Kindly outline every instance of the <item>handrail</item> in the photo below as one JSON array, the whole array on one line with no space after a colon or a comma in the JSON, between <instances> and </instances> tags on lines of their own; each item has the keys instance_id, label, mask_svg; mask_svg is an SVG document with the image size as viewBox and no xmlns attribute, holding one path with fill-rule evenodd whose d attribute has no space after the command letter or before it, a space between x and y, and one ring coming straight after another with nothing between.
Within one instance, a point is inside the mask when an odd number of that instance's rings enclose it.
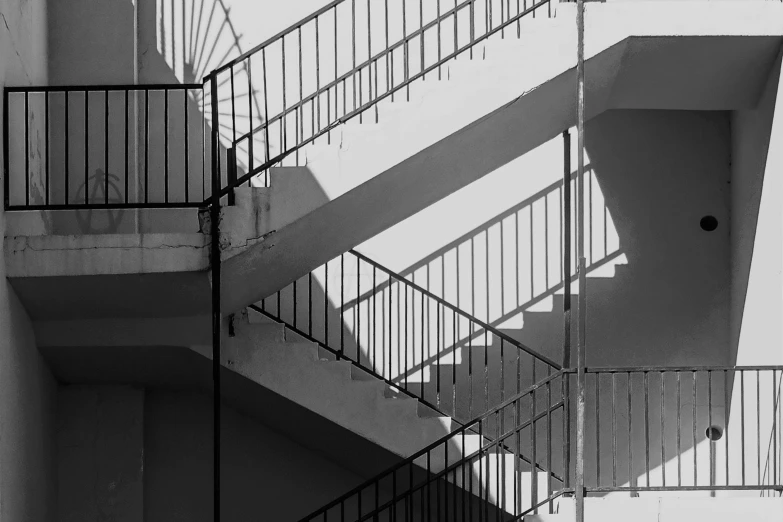
<instances>
[{"instance_id":1,"label":"handrail","mask_svg":"<svg viewBox=\"0 0 783 522\"><path fill-rule=\"evenodd\" d=\"M563 369L559 364L536 351L485 322L468 313L406 278L394 272L357 251L351 249L349 252L381 271L388 275L396 281L414 289L447 308L478 325L483 329L488 331L546 364L557 370Z\"/></svg>"},{"instance_id":2,"label":"handrail","mask_svg":"<svg viewBox=\"0 0 783 522\"><path fill-rule=\"evenodd\" d=\"M376 510L361 517L358 522L366 520L384 511L400 500L438 480L442 478L448 479L448 474L456 470L480 456L491 447L497 444L497 440L490 440L487 445L476 450L459 461L445 467L444 469L434 473L429 473L429 477L427 481L413 488L405 494L400 494L378 507ZM533 418L525 421L521 424L501 434L498 439L503 439L516 434L532 424L564 406L565 401L562 400L549 407L546 411L537 413Z\"/></svg>"},{"instance_id":3,"label":"handrail","mask_svg":"<svg viewBox=\"0 0 783 522\"><path fill-rule=\"evenodd\" d=\"M538 383L531 386L500 404L491 410L484 413L447 435L430 444L372 478L367 480L299 521L304 522L311 520L336 507L389 476L393 475L398 471L410 466L418 465L416 461L426 456L441 446L447 445L452 442L458 437L468 433L471 429L501 412L510 406L515 406L523 398L550 384L556 379L564 375L564 371L558 371ZM473 459L484 450L496 444L499 441L493 440L478 450L463 458L460 462ZM562 407L562 400L550 406L543 413ZM436 477L440 477L445 470L441 470ZM527 426L527 421L521 421ZM509 433L505 431L504 436ZM456 463L450 466L460 464Z\"/></svg>"},{"instance_id":4,"label":"handrail","mask_svg":"<svg viewBox=\"0 0 783 522\"><path fill-rule=\"evenodd\" d=\"M420 399L415 394L382 375L379 374L372 369L359 364L355 361L345 357L337 350L306 332L287 323L281 323L288 329L310 342L316 343L319 347L333 354L339 359L344 359L350 362L352 366L355 366L363 371L368 372L386 384L414 399ZM252 303L248 308L269 318L275 320L279 320L279 318L260 307ZM435 406L423 401L427 405L438 411ZM458 419L452 419L456 422L461 425Z\"/></svg>"},{"instance_id":5,"label":"handrail","mask_svg":"<svg viewBox=\"0 0 783 522\"><path fill-rule=\"evenodd\" d=\"M261 53L263 74L266 79L267 48L278 40L283 42L282 59L285 63L285 38L298 32L300 45L299 64L300 73L298 100L286 103L285 65L283 69L282 108L275 116L268 116L270 109L266 109L267 117L263 123L246 131L240 130L232 145L251 149L255 134L262 133L265 149L263 156L255 166L254 154L248 154L249 162L244 174L220 191L221 197L294 154L305 146L330 133L338 127L400 91L409 87L414 82L440 68L446 63L491 37L506 30L526 16L549 4L552 0L541 0L513 15L509 11L496 27L487 17L486 27L476 34L475 8L480 0L468 0L448 10L426 24L420 17L420 27L410 33L405 32L402 39L392 44L387 40L384 50L373 55L369 50L373 45L368 44L368 58L360 64L355 62L356 40L354 18L353 51L354 64L346 73L338 74L336 59L334 68L335 79L321 84L317 56L315 70L316 82L315 91L305 96L302 90L301 70L302 66L301 45L301 30L306 23L316 21L320 17L346 1L332 3L261 44L220 70L211 73L212 78L252 58L254 54ZM453 50L442 54L438 45L438 59L428 67L424 62L425 56L422 43L420 69L416 74L409 71L411 57L414 53L408 51L413 39L423 40L425 31L436 28L441 35L442 24L462 10L470 9L471 20L470 43L459 45L456 29ZM394 73L387 62L394 61L393 50L404 49L404 81L390 80ZM384 59L387 63L384 81L388 84L384 87L378 85L378 63ZM349 107L346 98L346 83L350 77L353 84L352 92L353 104ZM342 82L343 90L342 116L338 114L337 89ZM367 103L362 100L364 71L367 75ZM313 108L310 116L305 115L305 107L309 103ZM357 105L356 94L357 75L359 79L359 99ZM279 152L273 153L271 143L275 139ZM304 120L310 117L310 129L305 129ZM326 113L326 124L321 122L322 112ZM263 85L266 100L267 83L264 78ZM295 123L286 123L287 118L295 119ZM334 98L334 114L330 113ZM295 135L289 142L289 134ZM374 78L375 86L370 83ZM270 130L273 125L278 128Z\"/></svg>"},{"instance_id":6,"label":"handrail","mask_svg":"<svg viewBox=\"0 0 783 522\"><path fill-rule=\"evenodd\" d=\"M266 119L267 120L252 131L238 137L234 142L235 145L240 142L248 138L252 133L262 131L265 126L280 119L294 110L304 106L308 102L327 92L332 88L351 77L358 71L375 63L395 50L410 42L438 24L438 19L429 22L419 29L359 64L349 71L345 73L329 83L321 87L295 104L288 106L285 111ZM445 18L454 14L460 10L473 4L476 0L467 0L454 8L442 14L440 18Z\"/></svg>"},{"instance_id":7,"label":"handrail","mask_svg":"<svg viewBox=\"0 0 783 522\"><path fill-rule=\"evenodd\" d=\"M358 363L358 362L344 356L344 354L335 349L302 330L287 323L283 322L283 326L310 342L317 344L320 348L332 353L338 360L342 359L346 360L352 365L370 374L396 390L418 401L444 416L449 416L440 410L437 406L422 398L382 375L378 373L373 369ZM248 308L273 320L280 320L272 314L252 303ZM467 424L452 416L452 420L461 426ZM549 381L551 376L542 380L540 384L544 384ZM519 456L525 461L529 463L531 462L524 456ZM560 476L553 474L558 480L563 480ZM562 402L554 406L563 407ZM541 465L535 464L540 469ZM501 405L497 407L503 407L503 403Z\"/></svg>"},{"instance_id":8,"label":"handrail","mask_svg":"<svg viewBox=\"0 0 783 522\"><path fill-rule=\"evenodd\" d=\"M510 336L360 253L351 249L263 300L255 308L309 339L326 347L339 358L347 359L360 368L431 408L460 422L470 419L476 412L488 410L529 382L533 383L554 371L561 370L560 365ZM492 349L490 339L497 339ZM457 354L460 350L462 355L458 363ZM363 296L357 304L355 296Z\"/></svg>"},{"instance_id":9,"label":"handrail","mask_svg":"<svg viewBox=\"0 0 783 522\"><path fill-rule=\"evenodd\" d=\"M162 90L200 90L205 86L201 83L153 83L151 84L102 84L68 85L17 86L12 86L4 87L4 90L10 93L21 93L26 92L30 93L61 92L105 91L139 91Z\"/></svg>"},{"instance_id":10,"label":"handrail","mask_svg":"<svg viewBox=\"0 0 783 522\"><path fill-rule=\"evenodd\" d=\"M237 64L283 37L328 11L334 7L346 1L347 0L333 0L333 1L279 32L266 40L243 53L238 57L228 62L214 70L211 74L216 74L224 71Z\"/></svg>"}]
</instances>

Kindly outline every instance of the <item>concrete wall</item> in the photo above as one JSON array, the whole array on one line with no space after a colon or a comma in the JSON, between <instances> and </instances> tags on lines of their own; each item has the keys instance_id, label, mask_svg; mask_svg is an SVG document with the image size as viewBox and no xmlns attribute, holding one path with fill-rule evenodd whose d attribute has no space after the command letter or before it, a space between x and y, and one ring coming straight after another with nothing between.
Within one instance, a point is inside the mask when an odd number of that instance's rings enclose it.
<instances>
[{"instance_id":1,"label":"concrete wall","mask_svg":"<svg viewBox=\"0 0 783 522\"><path fill-rule=\"evenodd\" d=\"M783 265L783 218L779 201L783 152L777 144L783 140L783 89L780 82L780 57L770 77L757 109L732 112L732 275L731 342L730 363L740 365L783 365L783 333L779 321L783 308L781 269ZM759 460L773 470L782 463L774 463L775 452L770 443L776 416L778 426L782 415L780 407L781 371L776 377L766 372L758 378L752 372L743 380L734 378L729 431L735 434L742 432L742 418L747 415L755 418L756 402L761 412L757 423L745 427L745 438L763 442L751 444L744 452L736 436L733 440L730 462L733 476L741 478L742 456L754 462ZM753 483L769 483L770 477L768 472L765 478L753 473L747 478ZM755 396L757 379L762 389L759 397Z\"/></svg>"},{"instance_id":2,"label":"concrete wall","mask_svg":"<svg viewBox=\"0 0 783 522\"><path fill-rule=\"evenodd\" d=\"M586 238L588 266L588 366L601 366L729 364L730 358L730 219L731 141L730 116L724 112L613 110L590 121L587 127L588 177L585 182L590 220ZM559 362L562 355L562 290L559 207L564 147L559 137L359 246L370 257ZM348 254L298 282L295 308L293 286L281 291L282 318L299 328L358 358L390 379L408 383L410 390L463 419L484 411L487 388L490 407L500 401L503 381L507 397L518 389L516 350L480 330L469 336L467 321L456 321L431 300L429 312L394 285L389 292L387 276ZM725 375L714 375L711 389L707 373L696 376L696 397L692 397L690 375L684 380L678 409L675 374L667 374L664 394L659 374L649 378L650 402L643 404L643 375L632 377L631 429L625 425L629 416L627 379L618 378L613 391L609 379L601 378L599 393L591 376L589 400L600 407L600 421L592 410L588 420L588 471L595 486L597 467L595 446L601 438L601 486L611 480L612 457L606 445L614 432L608 420L614 399L618 414L617 481L646 481L644 408L663 418L667 427L653 422L649 434L652 452L650 485L660 484L663 457L669 485L676 472L678 450L690 463L697 444L698 478L689 467L682 476L683 483L709 481L710 454L704 431L711 425L725 426ZM546 374L540 362L534 377L530 358L522 358L522 388ZM701 230L700 219L708 214L718 218L716 231ZM269 311L278 313L275 295L263 302ZM680 417L682 444L678 449L674 427ZM473 368L472 397L467 393L469 365ZM460 391L453 402L452 374ZM539 455L546 453L541 425ZM488 361L488 379L484 380L484 360Z\"/></svg>"},{"instance_id":3,"label":"concrete wall","mask_svg":"<svg viewBox=\"0 0 783 522\"><path fill-rule=\"evenodd\" d=\"M126 522L143 522L144 390L120 386L60 386L58 396L57 427L58 492L57 519L63 522L114 520Z\"/></svg>"},{"instance_id":4,"label":"concrete wall","mask_svg":"<svg viewBox=\"0 0 783 522\"><path fill-rule=\"evenodd\" d=\"M778 319L783 311L783 295L781 291L781 266L783 262L783 218L777 196L780 192L781 177L779 172L783 156L776 145L783 137L783 125L780 121L781 108L780 57L776 68L771 75L756 110L733 111L731 115L732 137L732 172L731 185L732 211L731 229L732 239L731 262L732 267L731 362L738 364L783 364L783 353L778 348L783 340L783 334Z\"/></svg>"},{"instance_id":5,"label":"concrete wall","mask_svg":"<svg viewBox=\"0 0 783 522\"><path fill-rule=\"evenodd\" d=\"M588 127L589 176L585 182L591 217L586 238L588 273L590 366L658 364L722 364L728 362L729 272L729 120L724 112L636 111L611 111L591 121ZM559 137L384 232L357 248L376 261L557 361L562 360L562 261L560 209L563 144ZM405 374L399 347L408 344L408 377L411 383L435 382L436 365L441 367L443 381L450 383L454 363L466 376L468 323L438 308L429 298L422 313L420 295L407 297L409 312L405 312L406 298L397 284L389 292L387 276L350 255L328 263L328 276L323 267L297 282L295 315L293 286L281 292L282 319L297 326L334 346L344 343L347 354L355 353L357 339L361 345L362 358L393 379ZM483 366L483 347L489 343L490 365L499 371L500 342L473 329L474 361ZM714 232L704 232L698 224L704 215L714 215L720 223ZM266 308L277 314L277 297L265 300ZM514 351L507 346L505 355L516 365ZM422 342L422 320L431 326ZM529 381L530 360L521 361ZM425 373L417 367L428 353ZM440 313L442 339L435 336ZM516 375L516 368L507 367L507 375ZM329 318L328 340L323 319ZM508 379L509 391L515 390L513 379ZM460 341L455 354L454 336Z\"/></svg>"},{"instance_id":6,"label":"concrete wall","mask_svg":"<svg viewBox=\"0 0 783 522\"><path fill-rule=\"evenodd\" d=\"M0 519L11 521L55 520L56 486L54 431L54 419L56 386L48 369L38 353L29 317L5 278L5 264L0 262ZM0 85L40 84L46 82L46 9L43 1L2 0L0 7ZM0 229L5 227L5 214L0 208Z\"/></svg>"},{"instance_id":7,"label":"concrete wall","mask_svg":"<svg viewBox=\"0 0 783 522\"><path fill-rule=\"evenodd\" d=\"M222 512L224 518L239 520L261 516L269 520L297 520L360 483L361 478L306 448L293 443L258 422L228 407L224 407L222 439ZM145 463L144 518L146 522L178 520L207 521L212 519L212 407L210 399L198 394L148 389L145 401Z\"/></svg>"},{"instance_id":8,"label":"concrete wall","mask_svg":"<svg viewBox=\"0 0 783 522\"><path fill-rule=\"evenodd\" d=\"M51 11L49 71L52 85L73 85L200 82L214 69L328 3L324 0L306 0L281 8L274 1L218 0L179 2L164 0L113 0L96 4L89 0L49 1ZM151 203L163 200L164 157L161 146L145 146L146 142L159 145L169 133L171 200L184 200L183 179L188 178L192 200L203 200L202 163L210 164L197 138L211 124L200 119L204 109L201 91L189 93L190 119L189 162L187 175L183 147L182 93L172 95L169 128L164 130L162 92L150 95L150 137L144 133L146 97L131 93L130 105L123 110L122 93L92 93L88 103L81 92L70 95L70 128L64 132L64 95L51 95L52 150L50 154L51 181L45 189L54 203L82 201L85 197L102 198L107 177L108 199L116 203L130 193L130 201L137 201L149 192ZM262 121L261 115L275 116L300 96L300 82L304 96L385 48L386 42L400 41L405 26L408 33L435 18L438 4L443 12L451 8L447 3L424 2L421 16L417 0L405 0L407 27L402 23L403 1L389 2L387 19L385 11L357 1L354 24L350 2L320 17L319 50L317 58L315 22L308 23L302 32L301 49L294 35L288 38L285 53L279 43L268 48L263 64L259 53L248 65L256 72L252 80L254 95L248 96L250 79L245 63L234 70L231 82L226 72L220 79L221 140L224 147ZM237 146L240 175L252 164L257 166L266 156L278 154L285 143L303 139L295 128L314 129L337 116L337 92L334 88L323 100L296 115L290 115L283 130L279 120L269 134L255 133L252 154L247 139ZM444 21L440 45L432 28L423 42L426 65L453 50L453 20ZM378 92L366 72L345 96L356 101L339 109L341 116ZM377 84L404 78L401 47L389 61L394 73L373 71ZM14 173L23 168L24 142L17 142L11 164ZM469 19L465 8L459 21L461 46L469 43ZM410 51L412 74L421 69L420 52ZM123 164L123 132L130 134L129 161ZM493 23L498 24L503 11L500 0L494 0ZM43 96L34 94L29 101L36 111L43 111ZM15 204L24 201L23 183L12 190ZM119 218L98 212L85 220L108 221ZM477 4L475 18L479 27L484 19L484 3ZM73 228L65 217L57 216L60 230ZM84 152L85 127L89 127L89 152ZM283 61L287 61L287 83L281 82ZM65 134L70 138L70 157L65 158ZM23 101L12 98L12 108L21 111ZM109 139L104 138L104 117L108 119ZM70 180L63 180L66 163L71 171ZM261 81L261 70L267 71L269 81ZM109 160L102 156L109 141ZM11 125L20 126L21 112ZM127 169L130 187L124 188ZM372 27L364 22L371 13ZM90 115L83 117L87 105Z\"/></svg>"}]
</instances>

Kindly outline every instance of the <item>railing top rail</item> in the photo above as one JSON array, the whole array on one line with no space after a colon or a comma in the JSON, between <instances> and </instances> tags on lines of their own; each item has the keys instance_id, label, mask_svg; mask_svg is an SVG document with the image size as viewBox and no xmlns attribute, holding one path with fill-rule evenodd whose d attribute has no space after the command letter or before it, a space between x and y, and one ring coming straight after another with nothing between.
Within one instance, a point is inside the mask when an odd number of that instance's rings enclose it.
<instances>
[{"instance_id":1,"label":"railing top rail","mask_svg":"<svg viewBox=\"0 0 783 522\"><path fill-rule=\"evenodd\" d=\"M208 76L216 75L234 66L261 50L288 34L325 13L336 6L345 2L347 0L334 0L326 5L269 38L216 69L211 72Z\"/></svg>"},{"instance_id":2,"label":"railing top rail","mask_svg":"<svg viewBox=\"0 0 783 522\"><path fill-rule=\"evenodd\" d=\"M399 501L416 491L420 491L439 479L447 477L449 473L463 466L465 461L469 462L481 456L487 447L480 447L460 460L447 466L443 469L437 472L430 472L429 479L405 492L399 494L378 507L374 510L360 517L356 522L362 522L366 520L377 520L378 514L382 513ZM539 418L546 416L546 411L545 411L515 427L511 428L500 435L497 440L501 440L518 432L525 427L529 426ZM564 406L564 400L550 406L547 411L552 412ZM538 504L531 507L527 510L519 515L520 517L534 510ZM555 493L555 496L563 493L562 489L561 491ZM495 443L491 443L488 447Z\"/></svg>"},{"instance_id":3,"label":"railing top rail","mask_svg":"<svg viewBox=\"0 0 783 522\"><path fill-rule=\"evenodd\" d=\"M391 467L361 484L310 514L301 520L308 520L331 509L385 477L408 465L413 465L415 460L443 444L447 444L457 436L467 431L475 425L509 406L520 399L564 374L564 370L560 370L546 378L522 391L455 430L425 447Z\"/></svg>"},{"instance_id":4,"label":"railing top rail","mask_svg":"<svg viewBox=\"0 0 783 522\"><path fill-rule=\"evenodd\" d=\"M487 323L471 315L422 287L372 260L360 253L352 249L350 253L393 278L434 300L441 305L449 309L502 339L504 341L516 347L557 370L561 369L560 365L506 334L496 329Z\"/></svg>"},{"instance_id":5,"label":"railing top rail","mask_svg":"<svg viewBox=\"0 0 783 522\"><path fill-rule=\"evenodd\" d=\"M103 91L137 91L160 90L185 90L204 89L203 83L186 83L172 84L156 83L154 84L123 84L101 85L77 85L59 86L55 85L39 86L25 86L5 87L5 92L66 92Z\"/></svg>"},{"instance_id":6,"label":"railing top rail","mask_svg":"<svg viewBox=\"0 0 783 522\"><path fill-rule=\"evenodd\" d=\"M352 119L378 103L440 67L444 64L515 23L545 5L549 4L553 0L542 0L488 31L484 34L476 37L471 43L445 56L400 84L334 121L326 125L307 140L292 146L244 174L222 189L216 196L224 197L233 189L247 182L253 177L275 165L313 141ZM205 199L205 204L209 204L215 196ZM214 73L208 77L217 78Z\"/></svg>"},{"instance_id":7,"label":"railing top rail","mask_svg":"<svg viewBox=\"0 0 783 522\"><path fill-rule=\"evenodd\" d=\"M438 25L439 21L454 15L474 2L476 0L465 0L465 1L444 12L437 18L412 31L394 43L390 43L386 48L362 62L357 64L351 69L317 89L297 102L287 106L284 111L269 117L254 129L237 137L234 141L234 145L249 138L252 133L259 132L266 126L283 118L341 83L354 75L357 72L376 62L419 37ZM542 5L547 3L551 0L543 0ZM439 64L449 60L445 57ZM534 11L539 4L530 8Z\"/></svg>"},{"instance_id":8,"label":"railing top rail","mask_svg":"<svg viewBox=\"0 0 783 522\"><path fill-rule=\"evenodd\" d=\"M728 365L698 365L694 366L656 366L612 367L592 367L584 369L586 373L633 373L656 372L693 372L716 371L783 371L783 365L734 366ZM577 368L566 368L562 370L567 373L575 373Z\"/></svg>"}]
</instances>

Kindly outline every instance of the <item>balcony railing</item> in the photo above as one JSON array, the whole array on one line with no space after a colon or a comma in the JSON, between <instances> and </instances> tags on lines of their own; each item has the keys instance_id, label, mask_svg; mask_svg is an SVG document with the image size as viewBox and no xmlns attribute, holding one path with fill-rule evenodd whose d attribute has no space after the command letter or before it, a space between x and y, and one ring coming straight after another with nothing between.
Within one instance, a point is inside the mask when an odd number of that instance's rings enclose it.
<instances>
[{"instance_id":1,"label":"balcony railing","mask_svg":"<svg viewBox=\"0 0 783 522\"><path fill-rule=\"evenodd\" d=\"M206 141L208 125L204 115L203 85L199 84L176 85L132 85L5 88L4 95L5 206L7 210L170 207L200 206L211 194L211 150Z\"/></svg>"},{"instance_id":2,"label":"balcony railing","mask_svg":"<svg viewBox=\"0 0 783 522\"><path fill-rule=\"evenodd\" d=\"M345 521L482 520L520 520L529 513L553 513L557 497L574 494L577 468L574 456L577 444L585 444L585 490L588 495L676 492L680 495L715 495L730 491L756 495L783 495L783 456L780 394L783 366L735 367L694 367L587 368L585 435L581 441L576 430L576 369L562 370L503 402L445 437L309 515L301 522L337 520Z\"/></svg>"},{"instance_id":3,"label":"balcony railing","mask_svg":"<svg viewBox=\"0 0 783 522\"><path fill-rule=\"evenodd\" d=\"M7 210L40 209L191 206L210 203L210 176L219 177L222 196L254 177L257 184L269 185L268 170L271 166L299 164L299 149L323 136L328 140L332 130L353 118L377 120L378 104L407 96L418 81L444 78L444 64L460 56L483 57L476 46L492 38L518 37L525 29L523 19L552 15L551 0L336 0L209 74L203 84L5 88L4 97L5 205Z\"/></svg>"}]
</instances>

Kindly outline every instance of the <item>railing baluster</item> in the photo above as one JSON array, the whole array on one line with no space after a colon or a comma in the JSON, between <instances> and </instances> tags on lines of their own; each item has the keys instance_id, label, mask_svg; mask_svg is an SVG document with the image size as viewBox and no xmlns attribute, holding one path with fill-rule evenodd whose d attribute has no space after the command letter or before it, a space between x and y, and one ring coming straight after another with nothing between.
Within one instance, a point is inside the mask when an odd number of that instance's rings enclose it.
<instances>
[{"instance_id":1,"label":"railing baluster","mask_svg":"<svg viewBox=\"0 0 783 522\"><path fill-rule=\"evenodd\" d=\"M596 437L596 487L600 486L601 482L600 478L601 474L601 468L600 463L601 459L600 448L600 413L599 409L600 395L600 373L594 373L595 381L595 402L594 406L596 419L595 423Z\"/></svg>"},{"instance_id":2,"label":"railing baluster","mask_svg":"<svg viewBox=\"0 0 783 522\"><path fill-rule=\"evenodd\" d=\"M629 452L628 467L628 471L629 485L633 487L637 484L633 472L633 438L632 431L633 427L632 392L632 376L631 372L626 372L627 378L627 408L628 418L627 422L628 426L628 448Z\"/></svg>"},{"instance_id":3,"label":"railing baluster","mask_svg":"<svg viewBox=\"0 0 783 522\"><path fill-rule=\"evenodd\" d=\"M725 462L725 471L726 485L730 485L729 464L729 410L730 406L729 385L728 370L723 370L724 380L724 440Z\"/></svg>"},{"instance_id":4,"label":"railing baluster","mask_svg":"<svg viewBox=\"0 0 783 522\"><path fill-rule=\"evenodd\" d=\"M745 448L745 407L744 384L744 378L745 374L744 370L740 370L740 394L741 416L741 468L742 486L746 486Z\"/></svg>"},{"instance_id":5,"label":"railing baluster","mask_svg":"<svg viewBox=\"0 0 783 522\"><path fill-rule=\"evenodd\" d=\"M707 429L709 449L709 474L710 486L715 486L715 447L712 417L712 371L707 370L708 384L708 425Z\"/></svg>"},{"instance_id":6,"label":"railing baluster","mask_svg":"<svg viewBox=\"0 0 783 522\"><path fill-rule=\"evenodd\" d=\"M314 20L315 26L315 36L316 44L315 48L316 62L316 67L315 71L316 77L316 93L320 92L320 42L319 19L317 15ZM320 133L321 130L321 95L317 94L317 128Z\"/></svg>"},{"instance_id":7,"label":"railing baluster","mask_svg":"<svg viewBox=\"0 0 783 522\"><path fill-rule=\"evenodd\" d=\"M89 205L89 91L85 89L84 94L85 105L84 110L84 183L84 203ZM28 200L29 205L29 171L26 163L26 176ZM25 130L25 138L26 146L28 146L27 132L28 132L26 123ZM27 94L25 94L25 108L27 112ZM27 153L26 158L26 162L29 155Z\"/></svg>"},{"instance_id":8,"label":"railing baluster","mask_svg":"<svg viewBox=\"0 0 783 522\"><path fill-rule=\"evenodd\" d=\"M328 288L329 281L328 270L328 260L324 267L324 310L323 314L324 326L324 342L327 346L331 346L329 339L329 320L328 313L329 309Z\"/></svg>"},{"instance_id":9,"label":"railing baluster","mask_svg":"<svg viewBox=\"0 0 783 522\"><path fill-rule=\"evenodd\" d=\"M419 6L420 28L419 26L420 35L419 37L421 66L420 70L422 74L422 80L426 80L426 75L424 72L426 68L425 61L425 44L424 21L423 0L419 0Z\"/></svg>"},{"instance_id":10,"label":"railing baluster","mask_svg":"<svg viewBox=\"0 0 783 522\"><path fill-rule=\"evenodd\" d=\"M109 91L104 89L104 188L104 204L108 206L109 200L109 133L108 129L109 125ZM47 124L48 122L48 118L46 118ZM47 192L48 190L48 183L47 185ZM46 96L48 100L48 94Z\"/></svg>"},{"instance_id":11,"label":"railing baluster","mask_svg":"<svg viewBox=\"0 0 783 522\"><path fill-rule=\"evenodd\" d=\"M340 293L340 348L339 352L340 356L344 356L345 338L345 286L345 254L340 254L340 278L341 282Z\"/></svg>"},{"instance_id":12,"label":"railing baluster","mask_svg":"<svg viewBox=\"0 0 783 522\"><path fill-rule=\"evenodd\" d=\"M681 372L677 372L676 376L677 378L677 434L676 438L677 450L677 483L678 487L682 486L682 460L681 437Z\"/></svg>"},{"instance_id":13,"label":"railing baluster","mask_svg":"<svg viewBox=\"0 0 783 522\"><path fill-rule=\"evenodd\" d=\"M129 101L128 90L124 90L124 113L123 124L124 154L124 163L123 167L124 177L124 201L126 205L129 201L129 178L128 165L130 152L129 150L130 146L129 133L130 128L129 115Z\"/></svg>"},{"instance_id":14,"label":"railing baluster","mask_svg":"<svg viewBox=\"0 0 783 522\"><path fill-rule=\"evenodd\" d=\"M693 485L698 486L697 448L696 433L696 426L697 420L696 409L697 387L696 371L692 371L692 395L691 399L692 409L692 440L691 440L693 451Z\"/></svg>"},{"instance_id":15,"label":"railing baluster","mask_svg":"<svg viewBox=\"0 0 783 522\"><path fill-rule=\"evenodd\" d=\"M612 486L617 488L617 425L616 420L617 416L616 409L616 372L611 372L611 401L612 417L611 421L612 431Z\"/></svg>"},{"instance_id":16,"label":"railing baluster","mask_svg":"<svg viewBox=\"0 0 783 522\"><path fill-rule=\"evenodd\" d=\"M758 475L757 484L761 486L761 425L760 400L761 396L760 391L760 374L759 370L756 370L756 418L757 422L756 429L757 441L756 439L757 447L757 473Z\"/></svg>"},{"instance_id":17,"label":"railing baluster","mask_svg":"<svg viewBox=\"0 0 783 522\"><path fill-rule=\"evenodd\" d=\"M144 175L144 202L149 203L149 194L148 190L149 184L149 153L150 143L149 139L150 131L149 106L149 98L150 90L145 91L145 100L144 111L145 115L144 128L144 160L145 164ZM216 154L214 150L212 154Z\"/></svg>"},{"instance_id":18,"label":"railing baluster","mask_svg":"<svg viewBox=\"0 0 783 522\"><path fill-rule=\"evenodd\" d=\"M169 91L164 89L164 202L168 203L169 197ZM232 126L235 130L235 118L233 114L233 67L231 71L232 93ZM226 167L230 172L231 167L230 165Z\"/></svg>"},{"instance_id":19,"label":"railing baluster","mask_svg":"<svg viewBox=\"0 0 783 522\"><path fill-rule=\"evenodd\" d=\"M662 483L662 487L666 487L666 464L667 462L665 456L665 421L664 417L665 401L665 373L660 371L660 450Z\"/></svg>"}]
</instances>

